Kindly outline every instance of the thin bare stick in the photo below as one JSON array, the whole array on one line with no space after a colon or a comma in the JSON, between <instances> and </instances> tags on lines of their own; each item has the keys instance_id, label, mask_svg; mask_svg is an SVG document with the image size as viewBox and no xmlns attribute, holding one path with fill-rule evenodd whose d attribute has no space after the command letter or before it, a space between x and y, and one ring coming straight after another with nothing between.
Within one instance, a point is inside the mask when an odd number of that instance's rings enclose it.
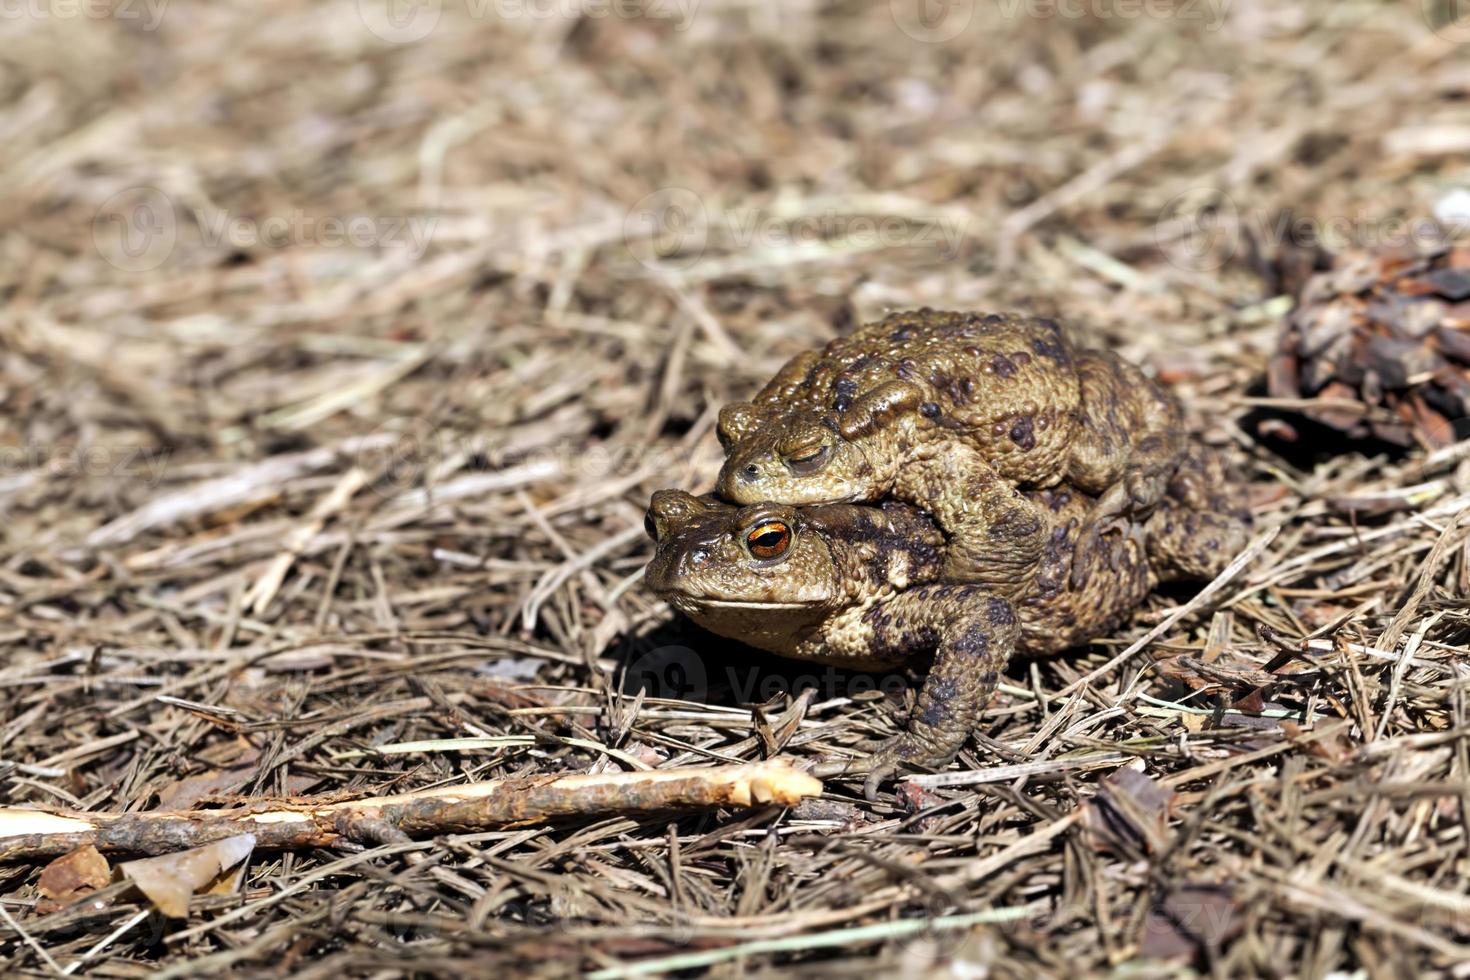
<instances>
[{"instance_id":1,"label":"thin bare stick","mask_svg":"<svg viewBox=\"0 0 1470 980\"><path fill-rule=\"evenodd\" d=\"M89 843L108 853L166 853L245 833L254 834L258 847L276 849L329 846L344 840L379 842L386 836L427 836L541 824L560 818L653 813L672 809L729 806L790 805L821 792L820 781L777 760L740 766L657 770L648 772L522 777L342 802L272 800L224 810L99 813L0 807L0 861L58 855Z\"/></svg>"}]
</instances>

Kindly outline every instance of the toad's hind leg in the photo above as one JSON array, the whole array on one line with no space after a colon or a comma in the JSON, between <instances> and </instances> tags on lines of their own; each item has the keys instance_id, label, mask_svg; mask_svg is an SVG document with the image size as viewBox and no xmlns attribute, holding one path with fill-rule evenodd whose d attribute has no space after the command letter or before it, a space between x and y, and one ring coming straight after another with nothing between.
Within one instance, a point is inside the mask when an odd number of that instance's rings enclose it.
<instances>
[{"instance_id":1,"label":"toad's hind leg","mask_svg":"<svg viewBox=\"0 0 1470 980\"><path fill-rule=\"evenodd\" d=\"M1089 350L1078 355L1075 362L1081 392L1079 425L1068 466L1068 482L1087 493L1101 496L1112 513L1099 513L1107 518L1140 512L1161 500L1186 443L1181 409L1172 395L1136 367L1109 351Z\"/></svg>"},{"instance_id":2,"label":"toad's hind leg","mask_svg":"<svg viewBox=\"0 0 1470 980\"><path fill-rule=\"evenodd\" d=\"M1078 435L1073 445L1068 474L1071 483L1085 492L1100 496L1086 523L1090 530L1077 547L1073 586L1080 587L1085 568L1102 548L1102 535L1125 527L1130 519L1142 519L1163 500L1183 454L1186 440L1181 411L1173 396L1137 368L1108 351L1086 351L1075 360L1082 392Z\"/></svg>"},{"instance_id":3,"label":"toad's hind leg","mask_svg":"<svg viewBox=\"0 0 1470 980\"><path fill-rule=\"evenodd\" d=\"M1248 544L1253 522L1244 491L1244 484L1232 470L1222 453L1200 447L1187 453L1168 487L1167 496L1146 523L1150 563L1163 580L1179 579L1208 580L1218 575Z\"/></svg>"},{"instance_id":4,"label":"toad's hind leg","mask_svg":"<svg viewBox=\"0 0 1470 980\"><path fill-rule=\"evenodd\" d=\"M868 760L853 769L868 770L864 793L872 800L881 781L904 766L939 767L951 762L976 726L993 693L1000 673L1014 652L1019 636L1018 618L1011 602L982 588L950 585L921 586L881 602L863 618L873 626L872 649L886 656L909 657L933 651L934 662L920 692L905 733L879 747Z\"/></svg>"}]
</instances>

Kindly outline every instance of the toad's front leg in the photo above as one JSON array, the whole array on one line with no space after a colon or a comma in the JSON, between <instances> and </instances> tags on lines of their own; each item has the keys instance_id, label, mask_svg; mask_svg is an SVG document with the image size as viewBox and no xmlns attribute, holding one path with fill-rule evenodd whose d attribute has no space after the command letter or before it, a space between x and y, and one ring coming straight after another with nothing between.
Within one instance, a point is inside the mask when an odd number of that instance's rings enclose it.
<instances>
[{"instance_id":1,"label":"toad's front leg","mask_svg":"<svg viewBox=\"0 0 1470 980\"><path fill-rule=\"evenodd\" d=\"M944 580L978 586L1014 601L1032 588L1045 543L1046 515L1042 507L999 476L975 450L955 441L936 454L906 464L895 481L893 496L929 510L948 538Z\"/></svg>"},{"instance_id":2,"label":"toad's front leg","mask_svg":"<svg viewBox=\"0 0 1470 980\"><path fill-rule=\"evenodd\" d=\"M864 795L873 800L879 783L904 766L941 767L952 761L979 720L1018 641L1019 626L1012 602L980 587L954 585L922 586L880 602L863 613L862 621L869 629L848 631L845 636L854 638L866 632L869 652L885 659L899 660L933 653L933 661L904 734L880 746L868 760L847 770L868 770Z\"/></svg>"},{"instance_id":3,"label":"toad's front leg","mask_svg":"<svg viewBox=\"0 0 1470 980\"><path fill-rule=\"evenodd\" d=\"M842 437L858 445L871 468L873 486L888 490L893 497L929 511L949 539L944 574L946 580L981 586L1015 600L1030 588L1044 548L1045 512L1004 478L981 452L959 437L935 438L917 421L925 415L922 390L910 382L894 381L864 394L847 410L840 423Z\"/></svg>"}]
</instances>

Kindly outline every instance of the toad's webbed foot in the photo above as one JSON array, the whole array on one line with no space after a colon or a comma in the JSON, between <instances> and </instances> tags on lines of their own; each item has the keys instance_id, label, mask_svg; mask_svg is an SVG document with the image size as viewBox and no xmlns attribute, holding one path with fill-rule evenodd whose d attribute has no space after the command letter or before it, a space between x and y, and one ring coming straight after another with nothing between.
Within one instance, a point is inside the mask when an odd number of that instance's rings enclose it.
<instances>
[{"instance_id":1,"label":"toad's webbed foot","mask_svg":"<svg viewBox=\"0 0 1470 980\"><path fill-rule=\"evenodd\" d=\"M826 778L864 774L863 796L870 802L876 802L879 786L892 777L915 768L927 768L917 756L915 743L902 735L891 738L867 742L857 747L866 755L845 763L837 763L819 767L812 772L820 778Z\"/></svg>"},{"instance_id":2,"label":"toad's webbed foot","mask_svg":"<svg viewBox=\"0 0 1470 980\"><path fill-rule=\"evenodd\" d=\"M926 766L914 757L914 744L902 735L889 738L867 741L854 747L864 755L847 761L835 761L818 764L808 771L818 779L833 779L864 774L863 795L868 802L876 802L879 787L891 778L912 770L934 768L938 766Z\"/></svg>"}]
</instances>

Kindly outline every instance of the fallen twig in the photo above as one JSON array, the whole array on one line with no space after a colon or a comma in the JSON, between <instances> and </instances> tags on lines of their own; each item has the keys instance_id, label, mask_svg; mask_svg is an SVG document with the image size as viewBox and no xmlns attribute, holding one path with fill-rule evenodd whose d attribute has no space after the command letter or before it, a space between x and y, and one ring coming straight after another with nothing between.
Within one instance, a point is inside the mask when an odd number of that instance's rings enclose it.
<instances>
[{"instance_id":1,"label":"fallen twig","mask_svg":"<svg viewBox=\"0 0 1470 980\"><path fill-rule=\"evenodd\" d=\"M772 761L741 766L667 769L649 772L532 776L332 803L273 800L223 810L96 813L0 807L0 861L58 855L91 843L98 851L154 854L176 851L243 833L253 834L259 848L276 849L329 846L345 840L380 842L447 833L479 831L544 823L558 818L657 812L671 809L727 806L790 805L821 792L820 781L781 762Z\"/></svg>"}]
</instances>

